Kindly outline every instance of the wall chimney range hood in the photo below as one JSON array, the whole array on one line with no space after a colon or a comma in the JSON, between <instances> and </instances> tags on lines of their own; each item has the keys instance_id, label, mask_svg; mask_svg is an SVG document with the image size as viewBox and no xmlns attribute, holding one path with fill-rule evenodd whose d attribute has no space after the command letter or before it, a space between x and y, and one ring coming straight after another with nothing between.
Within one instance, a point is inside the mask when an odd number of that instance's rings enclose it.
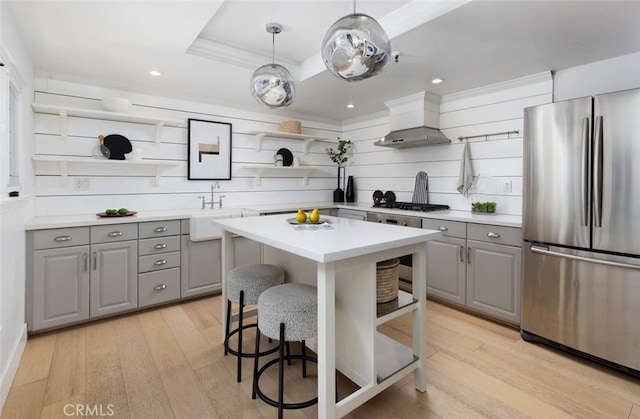
<instances>
[{"instance_id":1,"label":"wall chimney range hood","mask_svg":"<svg viewBox=\"0 0 640 419\"><path fill-rule=\"evenodd\" d=\"M440 97L425 92L421 92L410 96L384 103L390 109L390 126L391 132L374 143L375 146L381 146L393 148L404 148L433 145L444 144L452 142L439 129L439 119Z\"/></svg>"}]
</instances>

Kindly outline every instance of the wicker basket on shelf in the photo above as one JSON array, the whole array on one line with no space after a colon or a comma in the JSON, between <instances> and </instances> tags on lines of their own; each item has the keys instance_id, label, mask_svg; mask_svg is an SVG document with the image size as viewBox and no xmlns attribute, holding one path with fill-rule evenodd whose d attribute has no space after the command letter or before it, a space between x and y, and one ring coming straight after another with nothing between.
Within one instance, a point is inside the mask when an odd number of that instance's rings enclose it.
<instances>
[{"instance_id":1,"label":"wicker basket on shelf","mask_svg":"<svg viewBox=\"0 0 640 419\"><path fill-rule=\"evenodd\" d=\"M394 258L377 263L377 280L376 297L377 303L383 303L391 301L398 297L399 268L399 258Z\"/></svg>"},{"instance_id":2,"label":"wicker basket on shelf","mask_svg":"<svg viewBox=\"0 0 640 419\"><path fill-rule=\"evenodd\" d=\"M301 132L301 122L299 121L284 121L280 123L280 131L283 132L291 133L296 134L300 134Z\"/></svg>"}]
</instances>

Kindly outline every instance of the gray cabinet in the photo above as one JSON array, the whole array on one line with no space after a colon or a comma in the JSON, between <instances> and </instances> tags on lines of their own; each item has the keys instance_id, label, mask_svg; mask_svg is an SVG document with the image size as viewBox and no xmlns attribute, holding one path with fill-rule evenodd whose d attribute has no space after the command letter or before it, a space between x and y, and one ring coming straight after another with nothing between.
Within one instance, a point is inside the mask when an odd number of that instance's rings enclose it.
<instances>
[{"instance_id":1,"label":"gray cabinet","mask_svg":"<svg viewBox=\"0 0 640 419\"><path fill-rule=\"evenodd\" d=\"M164 221L143 222L138 224L138 231L140 239L138 243L138 274L136 283L138 294L138 304L141 308L168 302L179 299L181 295L181 258L182 254L181 237L181 220L162 220Z\"/></svg>"},{"instance_id":2,"label":"gray cabinet","mask_svg":"<svg viewBox=\"0 0 640 419\"><path fill-rule=\"evenodd\" d=\"M108 315L130 310L138 307L137 276L137 240L97 244L91 244L90 298L90 317L96 317Z\"/></svg>"},{"instance_id":3,"label":"gray cabinet","mask_svg":"<svg viewBox=\"0 0 640 419\"><path fill-rule=\"evenodd\" d=\"M423 219L423 228L442 231L442 237L429 242L427 248L427 295L515 324L520 323L520 307L521 257L520 248L521 230L517 228L431 219Z\"/></svg>"},{"instance_id":4,"label":"gray cabinet","mask_svg":"<svg viewBox=\"0 0 640 419\"><path fill-rule=\"evenodd\" d=\"M26 268L31 274L31 281L28 281L27 308L28 330L36 330L56 327L89 319L89 246L85 245L33 251L31 263Z\"/></svg>"},{"instance_id":5,"label":"gray cabinet","mask_svg":"<svg viewBox=\"0 0 640 419\"><path fill-rule=\"evenodd\" d=\"M355 219L357 220L366 221L367 219L367 213L366 211L362 211L349 209L344 209L340 208L342 209L338 209L337 216L341 218Z\"/></svg>"},{"instance_id":6,"label":"gray cabinet","mask_svg":"<svg viewBox=\"0 0 640 419\"><path fill-rule=\"evenodd\" d=\"M180 296L184 298L203 294L219 290L221 289L220 262L221 247L220 240L211 240L196 242L189 240L189 235L182 235L182 242L181 265L182 269L181 276L182 276Z\"/></svg>"}]
</instances>

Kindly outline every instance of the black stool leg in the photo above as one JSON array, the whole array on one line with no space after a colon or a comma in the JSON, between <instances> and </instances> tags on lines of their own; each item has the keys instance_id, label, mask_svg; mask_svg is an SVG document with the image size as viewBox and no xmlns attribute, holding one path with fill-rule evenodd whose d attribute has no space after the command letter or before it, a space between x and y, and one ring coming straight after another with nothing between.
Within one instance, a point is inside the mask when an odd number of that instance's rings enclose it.
<instances>
[{"instance_id":1,"label":"black stool leg","mask_svg":"<svg viewBox=\"0 0 640 419\"><path fill-rule=\"evenodd\" d=\"M278 396L278 419L283 419L283 415L284 393L283 389L284 375L284 347L283 342L285 342L284 323L280 323L280 331L279 364L279 373Z\"/></svg>"},{"instance_id":2,"label":"black stool leg","mask_svg":"<svg viewBox=\"0 0 640 419\"><path fill-rule=\"evenodd\" d=\"M239 308L239 321L238 344L237 369L237 383L241 382L242 355L241 356L242 348L243 324L243 319L244 297L244 291L240 291Z\"/></svg>"},{"instance_id":3,"label":"black stool leg","mask_svg":"<svg viewBox=\"0 0 640 419\"><path fill-rule=\"evenodd\" d=\"M306 360L306 344L305 340L302 340L302 359L303 363L302 368L302 377L305 378L307 377Z\"/></svg>"},{"instance_id":4,"label":"black stool leg","mask_svg":"<svg viewBox=\"0 0 640 419\"><path fill-rule=\"evenodd\" d=\"M287 340L287 342L285 342L287 354L287 363L290 367L291 363L291 355L290 344Z\"/></svg>"},{"instance_id":5,"label":"black stool leg","mask_svg":"<svg viewBox=\"0 0 640 419\"><path fill-rule=\"evenodd\" d=\"M256 331L255 352L254 363L253 376L252 395L252 399L256 399L256 392L258 384L257 381L258 364L259 356L258 356L260 349L260 337L261 333L258 327Z\"/></svg>"},{"instance_id":6,"label":"black stool leg","mask_svg":"<svg viewBox=\"0 0 640 419\"><path fill-rule=\"evenodd\" d=\"M231 308L232 304L230 300L227 299L226 320L225 331L225 335L228 340L229 338L230 327L231 321ZM227 346L225 343L224 348L224 356L228 355Z\"/></svg>"}]
</instances>

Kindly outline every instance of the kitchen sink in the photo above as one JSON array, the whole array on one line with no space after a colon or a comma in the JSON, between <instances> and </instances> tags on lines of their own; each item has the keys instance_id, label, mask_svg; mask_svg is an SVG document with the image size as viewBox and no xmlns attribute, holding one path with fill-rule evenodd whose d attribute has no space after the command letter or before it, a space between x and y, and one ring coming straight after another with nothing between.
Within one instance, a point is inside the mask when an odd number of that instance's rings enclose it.
<instances>
[{"instance_id":1,"label":"kitchen sink","mask_svg":"<svg viewBox=\"0 0 640 419\"><path fill-rule=\"evenodd\" d=\"M259 216L258 212L252 210L242 209L215 209L213 210L204 210L201 212L193 214L190 219L190 240L195 242L209 240L218 239L222 237L222 229L211 221L218 219L247 217L250 216Z\"/></svg>"}]
</instances>

